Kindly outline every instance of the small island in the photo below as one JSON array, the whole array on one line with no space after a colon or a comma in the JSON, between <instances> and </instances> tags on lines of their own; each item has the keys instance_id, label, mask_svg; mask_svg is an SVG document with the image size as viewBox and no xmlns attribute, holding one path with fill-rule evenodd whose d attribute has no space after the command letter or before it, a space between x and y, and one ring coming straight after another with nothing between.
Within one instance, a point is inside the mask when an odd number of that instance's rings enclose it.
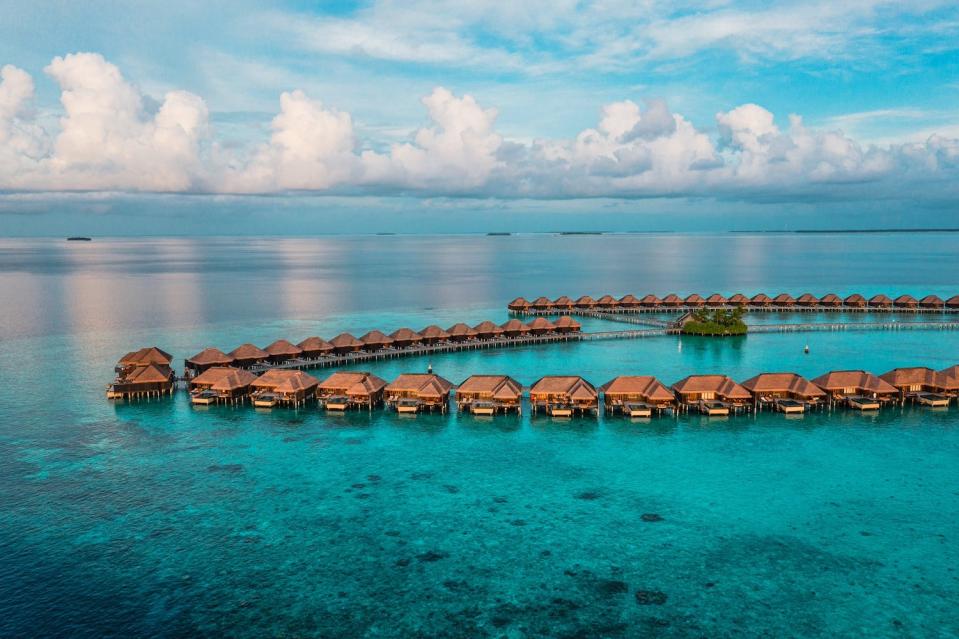
<instances>
[{"instance_id":1,"label":"small island","mask_svg":"<svg viewBox=\"0 0 959 639\"><path fill-rule=\"evenodd\" d=\"M733 309L701 309L689 312L681 318L678 322L682 334L689 335L714 336L720 337L745 335L748 329L742 318L746 311L741 306Z\"/></svg>"}]
</instances>

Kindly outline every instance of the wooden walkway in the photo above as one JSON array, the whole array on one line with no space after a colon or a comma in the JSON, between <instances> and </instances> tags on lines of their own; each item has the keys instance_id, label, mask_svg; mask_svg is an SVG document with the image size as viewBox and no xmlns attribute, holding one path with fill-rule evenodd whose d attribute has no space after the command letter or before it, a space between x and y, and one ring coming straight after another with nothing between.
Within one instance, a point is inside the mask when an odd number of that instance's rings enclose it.
<instances>
[{"instance_id":1,"label":"wooden walkway","mask_svg":"<svg viewBox=\"0 0 959 639\"><path fill-rule=\"evenodd\" d=\"M757 307L747 306L743 307L727 305L721 306L684 306L664 307L613 307L606 309L550 309L540 310L530 309L521 311L509 310L509 314L523 316L546 316L571 315L602 318L601 315L680 314L697 310L734 310L741 307L748 313L869 313L910 315L931 314L939 314L952 315L959 314L959 308L917 308L913 309L870 307L831 307L773 306Z\"/></svg>"},{"instance_id":2,"label":"wooden walkway","mask_svg":"<svg viewBox=\"0 0 959 639\"><path fill-rule=\"evenodd\" d=\"M748 333L804 332L848 331L897 330L959 330L959 321L945 321L939 322L922 321L918 322L867 322L845 323L806 323L784 324L748 325Z\"/></svg>"},{"instance_id":3,"label":"wooden walkway","mask_svg":"<svg viewBox=\"0 0 959 639\"><path fill-rule=\"evenodd\" d=\"M581 310L573 312L579 316L605 320L663 328L669 327L672 323L666 320L622 314L618 312L614 311Z\"/></svg>"}]
</instances>

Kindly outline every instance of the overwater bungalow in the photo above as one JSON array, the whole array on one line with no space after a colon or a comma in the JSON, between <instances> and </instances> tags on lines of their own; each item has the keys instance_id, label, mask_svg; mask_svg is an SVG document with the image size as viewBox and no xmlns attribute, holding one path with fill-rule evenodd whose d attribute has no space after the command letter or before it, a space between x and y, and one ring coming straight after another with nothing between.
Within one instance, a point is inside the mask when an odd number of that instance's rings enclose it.
<instances>
[{"instance_id":1,"label":"overwater bungalow","mask_svg":"<svg viewBox=\"0 0 959 639\"><path fill-rule=\"evenodd\" d=\"M827 393L829 400L834 403L844 403L853 408L861 410L878 410L882 403L893 401L899 396L899 391L887 382L872 374L862 370L852 370L848 371L832 371L811 380L818 386Z\"/></svg>"},{"instance_id":2,"label":"overwater bungalow","mask_svg":"<svg viewBox=\"0 0 959 639\"><path fill-rule=\"evenodd\" d=\"M435 344L449 341L450 337L449 333L436 325L430 325L419 332L420 335L424 344Z\"/></svg>"},{"instance_id":3,"label":"overwater bungalow","mask_svg":"<svg viewBox=\"0 0 959 639\"><path fill-rule=\"evenodd\" d=\"M542 296L537 298L531 302L531 306L533 310L541 311L548 310L552 308L552 302L548 297Z\"/></svg>"},{"instance_id":4,"label":"overwater bungalow","mask_svg":"<svg viewBox=\"0 0 959 639\"><path fill-rule=\"evenodd\" d=\"M333 347L333 352L340 355L352 352L359 352L365 344L351 334L344 332L331 339L330 343Z\"/></svg>"},{"instance_id":5,"label":"overwater bungalow","mask_svg":"<svg viewBox=\"0 0 959 639\"><path fill-rule=\"evenodd\" d=\"M450 336L450 340L454 342L463 342L477 339L478 333L471 327L464 323L457 323L450 327L447 331Z\"/></svg>"},{"instance_id":6,"label":"overwater bungalow","mask_svg":"<svg viewBox=\"0 0 959 639\"><path fill-rule=\"evenodd\" d=\"M759 308L769 308L772 304L772 298L765 294L761 293L754 296L750 299L749 306Z\"/></svg>"},{"instance_id":7,"label":"overwater bungalow","mask_svg":"<svg viewBox=\"0 0 959 639\"><path fill-rule=\"evenodd\" d=\"M657 308L663 305L663 300L652 294L648 294L640 299L640 303L642 307L648 309Z\"/></svg>"},{"instance_id":8,"label":"overwater bungalow","mask_svg":"<svg viewBox=\"0 0 959 639\"><path fill-rule=\"evenodd\" d=\"M395 330L390 336L393 340L393 345L398 348L406 348L420 344L423 340L423 337L418 333L406 327Z\"/></svg>"},{"instance_id":9,"label":"overwater bungalow","mask_svg":"<svg viewBox=\"0 0 959 639\"><path fill-rule=\"evenodd\" d=\"M315 360L333 353L334 349L333 345L319 337L311 336L296 344L301 350L301 357L308 360Z\"/></svg>"},{"instance_id":10,"label":"overwater bungalow","mask_svg":"<svg viewBox=\"0 0 959 639\"><path fill-rule=\"evenodd\" d=\"M950 402L959 392L959 380L926 367L908 367L894 369L881 375L881 379L898 389L901 401L911 400L927 406L947 406Z\"/></svg>"},{"instance_id":11,"label":"overwater bungalow","mask_svg":"<svg viewBox=\"0 0 959 639\"><path fill-rule=\"evenodd\" d=\"M891 309L893 306L893 300L889 297L883 294L878 294L868 299L868 305L870 308L885 309Z\"/></svg>"},{"instance_id":12,"label":"overwater bungalow","mask_svg":"<svg viewBox=\"0 0 959 639\"><path fill-rule=\"evenodd\" d=\"M302 349L290 342L284 339L279 339L262 349L268 353L270 363L281 363L296 359L300 357L302 353Z\"/></svg>"},{"instance_id":13,"label":"overwater bungalow","mask_svg":"<svg viewBox=\"0 0 959 639\"><path fill-rule=\"evenodd\" d=\"M959 294L951 297L945 301L945 307L952 309L959 309Z\"/></svg>"},{"instance_id":14,"label":"overwater bungalow","mask_svg":"<svg viewBox=\"0 0 959 639\"><path fill-rule=\"evenodd\" d=\"M534 413L543 412L549 415L563 417L578 414L596 413L598 409L598 393L595 387L580 376L545 376L533 384L530 391L530 403Z\"/></svg>"},{"instance_id":15,"label":"overwater bungalow","mask_svg":"<svg viewBox=\"0 0 959 639\"><path fill-rule=\"evenodd\" d=\"M531 334L534 335L543 335L549 333L554 332L556 328L555 325L544 317L538 317L527 324Z\"/></svg>"},{"instance_id":16,"label":"overwater bungalow","mask_svg":"<svg viewBox=\"0 0 959 639\"><path fill-rule=\"evenodd\" d=\"M788 308L796 305L797 301L794 297L787 293L781 293L774 298L773 303L775 306Z\"/></svg>"},{"instance_id":17,"label":"overwater bungalow","mask_svg":"<svg viewBox=\"0 0 959 639\"><path fill-rule=\"evenodd\" d=\"M364 407L371 411L373 407L382 404L386 381L368 372L341 371L333 374L318 384L315 397L326 410L341 411L351 408L360 408Z\"/></svg>"},{"instance_id":18,"label":"overwater bungalow","mask_svg":"<svg viewBox=\"0 0 959 639\"><path fill-rule=\"evenodd\" d=\"M916 298L907 294L898 296L894 301L895 309L914 310L918 308L919 303Z\"/></svg>"},{"instance_id":19,"label":"overwater bungalow","mask_svg":"<svg viewBox=\"0 0 959 639\"><path fill-rule=\"evenodd\" d=\"M923 309L932 310L942 310L945 306L944 300L936 295L928 295L919 300L919 307Z\"/></svg>"},{"instance_id":20,"label":"overwater bungalow","mask_svg":"<svg viewBox=\"0 0 959 639\"><path fill-rule=\"evenodd\" d=\"M115 380L107 388L106 395L108 399L125 399L145 397L157 397L174 392L176 379L175 374L168 364L156 363L150 363L143 365L128 365L119 372Z\"/></svg>"},{"instance_id":21,"label":"overwater bungalow","mask_svg":"<svg viewBox=\"0 0 959 639\"><path fill-rule=\"evenodd\" d=\"M514 411L521 414L522 385L511 377L504 375L473 375L462 382L456 390L456 403L459 410L478 415L492 415L498 412L507 412Z\"/></svg>"},{"instance_id":22,"label":"overwater bungalow","mask_svg":"<svg viewBox=\"0 0 959 639\"><path fill-rule=\"evenodd\" d=\"M504 323L501 327L505 336L509 338L513 338L522 337L529 334L530 328L525 324L516 319L512 319Z\"/></svg>"},{"instance_id":23,"label":"overwater bungalow","mask_svg":"<svg viewBox=\"0 0 959 639\"><path fill-rule=\"evenodd\" d=\"M185 369L190 375L196 375L201 373L212 367L227 367L232 365L234 361L232 357L224 353L219 349L210 347L205 349L184 361Z\"/></svg>"},{"instance_id":24,"label":"overwater bungalow","mask_svg":"<svg viewBox=\"0 0 959 639\"><path fill-rule=\"evenodd\" d=\"M581 323L569 316L561 316L553 323L555 332L564 334L581 332Z\"/></svg>"},{"instance_id":25,"label":"overwater bungalow","mask_svg":"<svg viewBox=\"0 0 959 639\"><path fill-rule=\"evenodd\" d=\"M564 295L553 300L552 304L552 308L562 311L571 311L574 307L574 301L569 297Z\"/></svg>"},{"instance_id":26,"label":"overwater bungalow","mask_svg":"<svg viewBox=\"0 0 959 639\"><path fill-rule=\"evenodd\" d=\"M746 296L740 293L736 293L729 298L728 302L730 305L744 307L748 305L750 301Z\"/></svg>"},{"instance_id":27,"label":"overwater bungalow","mask_svg":"<svg viewBox=\"0 0 959 639\"><path fill-rule=\"evenodd\" d=\"M279 405L290 405L298 407L315 398L315 393L320 380L300 370L270 369L261 375L250 383L251 395L251 401L255 407L273 407Z\"/></svg>"},{"instance_id":28,"label":"overwater bungalow","mask_svg":"<svg viewBox=\"0 0 959 639\"><path fill-rule=\"evenodd\" d=\"M596 300L596 307L604 309L610 309L618 306L618 300L611 295L607 294L602 296Z\"/></svg>"},{"instance_id":29,"label":"overwater bungalow","mask_svg":"<svg viewBox=\"0 0 959 639\"><path fill-rule=\"evenodd\" d=\"M807 407L811 408L823 404L827 398L826 393L806 378L794 373L763 373L745 381L741 384L752 396L754 404L757 408L768 407L786 413L803 413Z\"/></svg>"},{"instance_id":30,"label":"overwater bungalow","mask_svg":"<svg viewBox=\"0 0 959 639\"><path fill-rule=\"evenodd\" d=\"M729 300L720 294L714 293L707 297L705 301L706 306L713 307L720 307L724 306L728 304Z\"/></svg>"},{"instance_id":31,"label":"overwater bungalow","mask_svg":"<svg viewBox=\"0 0 959 639\"><path fill-rule=\"evenodd\" d=\"M381 331L377 330L371 330L358 339L363 344L362 349L365 351L378 351L383 349L392 347L394 344L394 339Z\"/></svg>"},{"instance_id":32,"label":"overwater bungalow","mask_svg":"<svg viewBox=\"0 0 959 639\"><path fill-rule=\"evenodd\" d=\"M155 346L142 348L126 354L119 359L115 367L115 372L121 373L125 370L146 366L152 364L162 366L171 367L172 363L172 356L165 351Z\"/></svg>"},{"instance_id":33,"label":"overwater bungalow","mask_svg":"<svg viewBox=\"0 0 959 639\"><path fill-rule=\"evenodd\" d=\"M447 410L452 383L436 374L429 373L425 374L402 374L385 387L384 397L387 404L399 413L415 413L425 410L432 411L438 408L442 413Z\"/></svg>"},{"instance_id":34,"label":"overwater bungalow","mask_svg":"<svg viewBox=\"0 0 959 639\"><path fill-rule=\"evenodd\" d=\"M577 308L582 309L593 309L596 305L596 301L591 296L585 295L577 299L574 304Z\"/></svg>"},{"instance_id":35,"label":"overwater bungalow","mask_svg":"<svg viewBox=\"0 0 959 639\"><path fill-rule=\"evenodd\" d=\"M601 386L599 390L603 392L605 409L609 414L618 412L630 417L649 417L655 412L671 411L675 405L675 396L667 387L654 377L650 376L619 376Z\"/></svg>"},{"instance_id":36,"label":"overwater bungalow","mask_svg":"<svg viewBox=\"0 0 959 639\"><path fill-rule=\"evenodd\" d=\"M618 299L618 306L625 308L636 308L641 306L641 302L638 298L631 294L627 294Z\"/></svg>"},{"instance_id":37,"label":"overwater bungalow","mask_svg":"<svg viewBox=\"0 0 959 639\"><path fill-rule=\"evenodd\" d=\"M939 373L948 377L955 380L959 380L959 365L953 365L953 366L940 370Z\"/></svg>"},{"instance_id":38,"label":"overwater bungalow","mask_svg":"<svg viewBox=\"0 0 959 639\"><path fill-rule=\"evenodd\" d=\"M483 340L493 339L503 336L504 330L493 322L487 320L480 323L473 327L477 335L477 338Z\"/></svg>"},{"instance_id":39,"label":"overwater bungalow","mask_svg":"<svg viewBox=\"0 0 959 639\"><path fill-rule=\"evenodd\" d=\"M848 308L859 309L867 308L867 300L859 293L848 295L843 301L843 305Z\"/></svg>"},{"instance_id":40,"label":"overwater bungalow","mask_svg":"<svg viewBox=\"0 0 959 639\"><path fill-rule=\"evenodd\" d=\"M677 295L672 293L665 296L662 300L661 306L668 308L677 308L682 307L686 304L683 299Z\"/></svg>"},{"instance_id":41,"label":"overwater bungalow","mask_svg":"<svg viewBox=\"0 0 959 639\"><path fill-rule=\"evenodd\" d=\"M705 299L700 295L695 293L686 297L684 301L686 306L696 308L701 307L705 305Z\"/></svg>"},{"instance_id":42,"label":"overwater bungalow","mask_svg":"<svg viewBox=\"0 0 959 639\"><path fill-rule=\"evenodd\" d=\"M249 368L258 364L268 361L270 355L265 350L261 349L250 343L246 343L229 352L229 356L233 359L233 365L242 368Z\"/></svg>"},{"instance_id":43,"label":"overwater bungalow","mask_svg":"<svg viewBox=\"0 0 959 639\"><path fill-rule=\"evenodd\" d=\"M821 307L834 308L838 308L842 306L843 302L842 298L837 295L833 293L828 293L821 298L819 303Z\"/></svg>"},{"instance_id":44,"label":"overwater bungalow","mask_svg":"<svg viewBox=\"0 0 959 639\"><path fill-rule=\"evenodd\" d=\"M797 305L806 308L818 306L821 301L816 297L810 293L803 293L797 300Z\"/></svg>"},{"instance_id":45,"label":"overwater bungalow","mask_svg":"<svg viewBox=\"0 0 959 639\"><path fill-rule=\"evenodd\" d=\"M511 301L508 305L508 310L512 311L521 312L528 311L531 307L530 302L523 297L519 297Z\"/></svg>"},{"instance_id":46,"label":"overwater bungalow","mask_svg":"<svg viewBox=\"0 0 959 639\"><path fill-rule=\"evenodd\" d=\"M673 384L672 389L676 395L680 406L688 410L697 410L703 414L713 416L720 416L748 409L752 396L747 390L727 376L723 375L691 375Z\"/></svg>"},{"instance_id":47,"label":"overwater bungalow","mask_svg":"<svg viewBox=\"0 0 959 639\"><path fill-rule=\"evenodd\" d=\"M235 403L244 401L250 391L250 384L257 379L256 375L246 370L234 367L227 367L215 366L207 369L192 379L189 385L191 403L198 405L207 405L217 403Z\"/></svg>"}]
</instances>

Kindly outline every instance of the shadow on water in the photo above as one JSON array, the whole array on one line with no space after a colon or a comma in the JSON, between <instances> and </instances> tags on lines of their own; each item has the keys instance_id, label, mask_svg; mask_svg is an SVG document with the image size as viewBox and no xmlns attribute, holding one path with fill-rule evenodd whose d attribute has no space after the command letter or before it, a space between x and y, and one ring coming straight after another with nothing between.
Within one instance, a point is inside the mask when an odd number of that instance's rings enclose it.
<instances>
[{"instance_id":1,"label":"shadow on water","mask_svg":"<svg viewBox=\"0 0 959 639\"><path fill-rule=\"evenodd\" d=\"M513 433L520 431L523 425L523 417L515 414L488 416L465 414L459 414L457 421L458 425L466 432L480 434L490 434Z\"/></svg>"},{"instance_id":2,"label":"shadow on water","mask_svg":"<svg viewBox=\"0 0 959 639\"><path fill-rule=\"evenodd\" d=\"M620 436L634 438L647 438L666 437L674 435L678 429L678 420L672 417L633 418L616 416L610 416L605 418L603 422L604 428L613 433Z\"/></svg>"}]
</instances>

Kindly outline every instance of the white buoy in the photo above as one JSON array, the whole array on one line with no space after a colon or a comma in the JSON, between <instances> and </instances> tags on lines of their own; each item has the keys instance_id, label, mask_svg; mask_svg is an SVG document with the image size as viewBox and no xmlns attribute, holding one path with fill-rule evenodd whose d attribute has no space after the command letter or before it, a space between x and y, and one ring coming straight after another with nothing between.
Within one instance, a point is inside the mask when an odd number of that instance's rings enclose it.
<instances>
[{"instance_id":1,"label":"white buoy","mask_svg":"<svg viewBox=\"0 0 959 639\"><path fill-rule=\"evenodd\" d=\"M809 354L810 350L809 346L807 343L804 348L804 352L805 354Z\"/></svg>"}]
</instances>

